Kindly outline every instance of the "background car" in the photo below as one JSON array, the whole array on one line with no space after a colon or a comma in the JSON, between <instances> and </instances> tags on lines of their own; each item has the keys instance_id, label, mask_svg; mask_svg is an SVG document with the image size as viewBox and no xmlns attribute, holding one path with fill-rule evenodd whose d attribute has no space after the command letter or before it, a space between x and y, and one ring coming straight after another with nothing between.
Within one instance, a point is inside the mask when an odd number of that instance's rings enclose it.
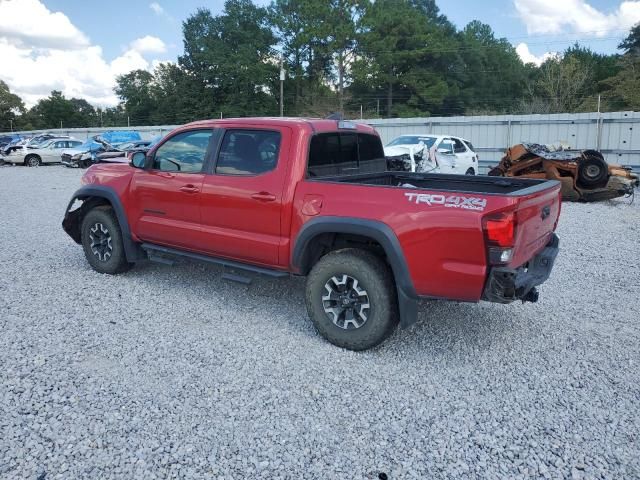
<instances>
[{"instance_id":1,"label":"background car","mask_svg":"<svg viewBox=\"0 0 640 480\"><path fill-rule=\"evenodd\" d=\"M0 135L0 150L13 142L18 141L22 138L19 134L7 134L5 135Z\"/></svg>"},{"instance_id":2,"label":"background car","mask_svg":"<svg viewBox=\"0 0 640 480\"><path fill-rule=\"evenodd\" d=\"M59 139L51 139L35 148L25 146L17 150L11 152L8 156L4 157L4 161L15 164L23 164L32 167L48 163L60 163L60 154L64 149L77 147L83 143L79 140L68 138L61 138Z\"/></svg>"},{"instance_id":3,"label":"background car","mask_svg":"<svg viewBox=\"0 0 640 480\"><path fill-rule=\"evenodd\" d=\"M74 149L62 151L61 160L62 164L68 167L74 167L87 168L98 161L97 156L105 152L114 152L118 151L118 146L125 143L142 141L140 134L135 131L108 131L90 138L85 143Z\"/></svg>"},{"instance_id":4,"label":"background car","mask_svg":"<svg viewBox=\"0 0 640 480\"><path fill-rule=\"evenodd\" d=\"M389 170L399 170L404 171L475 175L479 173L478 156L471 142L462 138L448 135L417 135L403 135L389 142L384 148Z\"/></svg>"}]
</instances>

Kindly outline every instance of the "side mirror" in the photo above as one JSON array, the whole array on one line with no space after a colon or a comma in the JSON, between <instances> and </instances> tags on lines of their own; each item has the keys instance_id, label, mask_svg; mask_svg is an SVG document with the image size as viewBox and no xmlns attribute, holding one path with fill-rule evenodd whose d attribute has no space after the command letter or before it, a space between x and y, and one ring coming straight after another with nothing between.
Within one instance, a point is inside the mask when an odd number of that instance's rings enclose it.
<instances>
[{"instance_id":1,"label":"side mirror","mask_svg":"<svg viewBox=\"0 0 640 480\"><path fill-rule=\"evenodd\" d=\"M130 165L135 168L143 169L145 167L146 161L146 154L143 152L135 152L131 157Z\"/></svg>"}]
</instances>

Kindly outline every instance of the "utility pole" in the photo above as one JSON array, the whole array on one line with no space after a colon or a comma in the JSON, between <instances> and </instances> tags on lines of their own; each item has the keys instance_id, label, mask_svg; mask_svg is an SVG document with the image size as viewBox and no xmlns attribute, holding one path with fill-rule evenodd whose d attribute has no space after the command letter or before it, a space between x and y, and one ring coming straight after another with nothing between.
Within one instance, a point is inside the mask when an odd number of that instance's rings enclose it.
<instances>
[{"instance_id":1,"label":"utility pole","mask_svg":"<svg viewBox=\"0 0 640 480\"><path fill-rule=\"evenodd\" d=\"M101 108L100 113L100 126L102 129L103 125L103 112Z\"/></svg>"},{"instance_id":2,"label":"utility pole","mask_svg":"<svg viewBox=\"0 0 640 480\"><path fill-rule=\"evenodd\" d=\"M10 131L13 132L13 127L12 123L13 123L12 119L8 120L10 121Z\"/></svg>"},{"instance_id":3,"label":"utility pole","mask_svg":"<svg viewBox=\"0 0 640 480\"><path fill-rule=\"evenodd\" d=\"M283 117L284 109L284 102L283 95L284 89L285 71L283 67L283 60L281 57L280 64L280 117Z\"/></svg>"},{"instance_id":4,"label":"utility pole","mask_svg":"<svg viewBox=\"0 0 640 480\"><path fill-rule=\"evenodd\" d=\"M63 127L62 124L63 124L61 119L60 124L60 129L64 128Z\"/></svg>"},{"instance_id":5,"label":"utility pole","mask_svg":"<svg viewBox=\"0 0 640 480\"><path fill-rule=\"evenodd\" d=\"M363 117L363 106L361 103L360 108L360 118L362 121Z\"/></svg>"},{"instance_id":6,"label":"utility pole","mask_svg":"<svg viewBox=\"0 0 640 480\"><path fill-rule=\"evenodd\" d=\"M601 116L601 96L599 93L598 97L597 108L597 125L596 146L596 150L600 152L601 146L602 128L603 124Z\"/></svg>"},{"instance_id":7,"label":"utility pole","mask_svg":"<svg viewBox=\"0 0 640 480\"><path fill-rule=\"evenodd\" d=\"M127 120L127 127L130 127L130 118L128 115Z\"/></svg>"},{"instance_id":8,"label":"utility pole","mask_svg":"<svg viewBox=\"0 0 640 480\"><path fill-rule=\"evenodd\" d=\"M377 101L376 116L379 117L380 115L380 100L378 97Z\"/></svg>"}]
</instances>

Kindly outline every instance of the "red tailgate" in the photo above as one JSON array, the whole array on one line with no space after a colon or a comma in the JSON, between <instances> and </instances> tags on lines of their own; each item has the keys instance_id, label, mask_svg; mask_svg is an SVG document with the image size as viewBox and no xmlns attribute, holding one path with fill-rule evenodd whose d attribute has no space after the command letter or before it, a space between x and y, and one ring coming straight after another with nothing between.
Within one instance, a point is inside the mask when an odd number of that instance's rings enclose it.
<instances>
[{"instance_id":1,"label":"red tailgate","mask_svg":"<svg viewBox=\"0 0 640 480\"><path fill-rule=\"evenodd\" d=\"M516 228L514 252L510 265L517 268L527 262L545 247L556 227L561 208L560 185L558 184L548 190L525 196L520 199L516 212Z\"/></svg>"}]
</instances>

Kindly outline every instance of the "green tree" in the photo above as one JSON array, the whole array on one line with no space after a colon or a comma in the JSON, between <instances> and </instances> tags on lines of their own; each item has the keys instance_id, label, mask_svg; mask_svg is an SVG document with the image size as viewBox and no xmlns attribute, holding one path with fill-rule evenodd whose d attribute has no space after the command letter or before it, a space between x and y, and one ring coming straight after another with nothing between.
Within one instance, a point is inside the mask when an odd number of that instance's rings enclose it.
<instances>
[{"instance_id":1,"label":"green tree","mask_svg":"<svg viewBox=\"0 0 640 480\"><path fill-rule=\"evenodd\" d=\"M496 39L490 26L477 21L472 21L459 33L460 43L460 54L462 58L461 69L455 73L460 83L460 95L456 100L464 106L465 111L475 113L509 113L514 106L514 99L521 99L526 90L529 69L523 64L511 43L504 38Z\"/></svg>"},{"instance_id":2,"label":"green tree","mask_svg":"<svg viewBox=\"0 0 640 480\"><path fill-rule=\"evenodd\" d=\"M11 93L11 92L8 86L4 81L0 80L0 131L9 130L15 123L17 117L25 112L25 107L23 101L18 95Z\"/></svg>"},{"instance_id":3,"label":"green tree","mask_svg":"<svg viewBox=\"0 0 640 480\"><path fill-rule=\"evenodd\" d=\"M179 65L201 85L199 111L210 115L221 110L226 115L240 116L262 114L275 114L277 110L277 102L274 95L278 80L277 57L274 48L276 39L266 22L266 9L256 6L248 0L227 0L222 14L214 17L209 10L200 9L183 23L184 43L184 55L179 58Z\"/></svg>"},{"instance_id":4,"label":"green tree","mask_svg":"<svg viewBox=\"0 0 640 480\"><path fill-rule=\"evenodd\" d=\"M358 60L353 65L355 82L354 91L359 93L361 98L372 93L386 97L386 116L424 114L443 109L447 97L456 93L456 84L447 80L451 63L458 61L456 39L451 35L452 27L438 13L433 1L387 0L379 0L367 6L361 21L362 31Z\"/></svg>"},{"instance_id":5,"label":"green tree","mask_svg":"<svg viewBox=\"0 0 640 480\"><path fill-rule=\"evenodd\" d=\"M36 128L42 129L68 127L83 127L94 126L96 118L95 114L95 110L86 100L73 98L68 100L60 91L53 90L49 97L41 100L30 110L28 115L31 124Z\"/></svg>"},{"instance_id":6,"label":"green tree","mask_svg":"<svg viewBox=\"0 0 640 480\"><path fill-rule=\"evenodd\" d=\"M154 79L153 75L148 71L139 69L124 75L119 76L116 80L115 92L121 100L130 122L136 125L146 125L151 123L151 118L156 106L156 105L151 93Z\"/></svg>"},{"instance_id":7,"label":"green tree","mask_svg":"<svg viewBox=\"0 0 640 480\"><path fill-rule=\"evenodd\" d=\"M275 32L280 56L284 61L284 66L288 74L285 83L285 92L291 92L285 96L289 101L285 108L289 114L309 114L323 107L317 103L335 96L329 88L327 80L331 75L331 54L328 44L328 30L333 23L330 13L330 2L319 2L312 0L274 0L269 7L269 22Z\"/></svg>"},{"instance_id":8,"label":"green tree","mask_svg":"<svg viewBox=\"0 0 640 480\"><path fill-rule=\"evenodd\" d=\"M630 55L640 56L640 23L637 23L631 30L627 37L619 44L618 48L623 51L625 55Z\"/></svg>"},{"instance_id":9,"label":"green tree","mask_svg":"<svg viewBox=\"0 0 640 480\"><path fill-rule=\"evenodd\" d=\"M618 109L625 109L640 110L640 24L638 24L631 29L629 34L619 47L624 52L617 62L618 72L601 83L607 88L608 102L611 108Z\"/></svg>"}]
</instances>

